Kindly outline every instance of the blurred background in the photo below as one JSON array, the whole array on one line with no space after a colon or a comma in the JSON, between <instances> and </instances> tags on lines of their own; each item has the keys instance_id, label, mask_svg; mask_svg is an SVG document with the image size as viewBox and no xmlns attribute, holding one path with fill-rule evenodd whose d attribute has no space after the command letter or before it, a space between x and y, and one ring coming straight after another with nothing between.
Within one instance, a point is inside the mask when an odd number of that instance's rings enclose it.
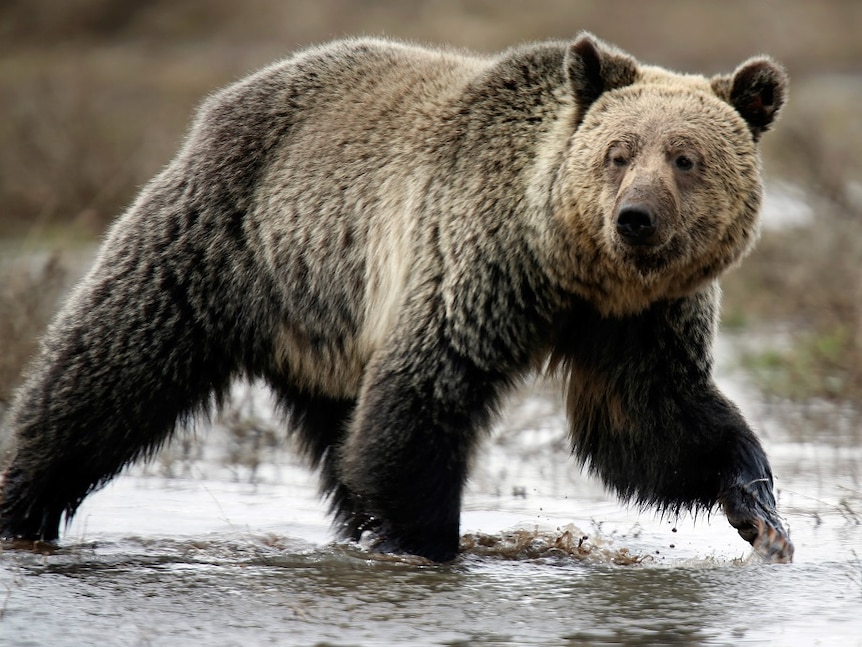
<instances>
[{"instance_id":1,"label":"blurred background","mask_svg":"<svg viewBox=\"0 0 862 647\"><path fill-rule=\"evenodd\" d=\"M835 428L830 420L811 427L809 413L839 415L843 428L857 434L862 413L862 41L862 3L851 0L730 0L721 2L589 0L184 0L4 0L0 5L0 415L58 299L89 262L101 232L133 198L140 186L171 158L197 104L213 90L303 46L349 35L381 35L490 52L529 40L571 37L586 28L642 60L687 72L726 73L751 54L768 53L786 65L791 77L790 103L776 129L763 139L767 184L766 227L758 251L725 280L724 329L766 400L806 421L799 429Z\"/></svg>"}]
</instances>

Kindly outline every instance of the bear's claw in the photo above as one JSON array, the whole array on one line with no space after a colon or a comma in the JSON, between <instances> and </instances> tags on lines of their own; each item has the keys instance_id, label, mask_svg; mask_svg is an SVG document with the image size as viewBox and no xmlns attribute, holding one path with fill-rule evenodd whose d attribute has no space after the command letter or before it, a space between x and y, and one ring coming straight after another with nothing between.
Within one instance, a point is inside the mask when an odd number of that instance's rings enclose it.
<instances>
[{"instance_id":1,"label":"bear's claw","mask_svg":"<svg viewBox=\"0 0 862 647\"><path fill-rule=\"evenodd\" d=\"M768 563L792 563L794 548L787 532L780 523L777 523L773 520L755 519L737 524L732 519L730 524L736 527L741 537L750 543L756 552Z\"/></svg>"},{"instance_id":2,"label":"bear's claw","mask_svg":"<svg viewBox=\"0 0 862 647\"><path fill-rule=\"evenodd\" d=\"M753 488L749 485L734 488L722 498L722 504L729 523L738 530L740 536L751 544L755 551L768 563L791 563L793 558L794 548L787 531L776 513L771 492L765 492L768 504L763 503L764 493L758 488Z\"/></svg>"}]
</instances>

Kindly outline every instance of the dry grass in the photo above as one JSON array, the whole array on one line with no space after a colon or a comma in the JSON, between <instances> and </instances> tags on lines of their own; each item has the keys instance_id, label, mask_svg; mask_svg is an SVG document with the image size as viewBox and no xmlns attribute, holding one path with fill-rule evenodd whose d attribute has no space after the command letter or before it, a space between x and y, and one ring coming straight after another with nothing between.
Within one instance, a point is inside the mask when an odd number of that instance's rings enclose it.
<instances>
[{"instance_id":1,"label":"dry grass","mask_svg":"<svg viewBox=\"0 0 862 647\"><path fill-rule=\"evenodd\" d=\"M43 261L29 259L26 267L23 262L0 265L0 419L9 402L13 387L18 381L24 366L36 352L38 337L53 313L60 295L67 285L68 270L58 254L53 254Z\"/></svg>"},{"instance_id":2,"label":"dry grass","mask_svg":"<svg viewBox=\"0 0 862 647\"><path fill-rule=\"evenodd\" d=\"M6 226L15 233L31 233L36 229L60 222L83 227L92 235L100 231L108 220L120 210L136 183L129 159L134 159L135 135L129 135L113 120L100 113L93 97L87 94L84 84L76 84L74 80L43 79L17 86L14 91L3 93L0 107L7 118L0 122L0 138L6 144L0 148L0 187L4 207L11 216Z\"/></svg>"},{"instance_id":3,"label":"dry grass","mask_svg":"<svg viewBox=\"0 0 862 647\"><path fill-rule=\"evenodd\" d=\"M798 152L798 163L786 172L805 188L815 216L812 222L802 226L766 231L757 250L738 272L731 274L725 282L725 312L730 319L767 327L781 321L789 339L780 346L761 345L751 349L744 362L768 394L800 402L825 401L838 405L837 414L862 417L862 201L858 195L857 169L846 161L849 151L862 149L862 138L857 138L862 124L853 118L844 120L844 142L830 142L828 128L806 128L797 121L790 120L784 136L778 139L778 147Z\"/></svg>"}]
</instances>

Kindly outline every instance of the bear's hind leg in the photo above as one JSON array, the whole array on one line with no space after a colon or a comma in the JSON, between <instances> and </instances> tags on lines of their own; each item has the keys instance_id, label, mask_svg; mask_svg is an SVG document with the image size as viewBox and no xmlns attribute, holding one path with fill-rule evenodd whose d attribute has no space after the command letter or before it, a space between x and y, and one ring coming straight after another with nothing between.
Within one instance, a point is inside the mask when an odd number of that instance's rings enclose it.
<instances>
[{"instance_id":1,"label":"bear's hind leg","mask_svg":"<svg viewBox=\"0 0 862 647\"><path fill-rule=\"evenodd\" d=\"M284 387L282 378L276 377L269 381L282 409L287 412L290 433L298 436L300 450L312 467L320 469L320 494L329 499L330 512L334 514L334 526L339 536L358 541L362 532L370 526L371 518L361 510L354 498L341 480L339 462L341 447L345 439L350 420L356 407L356 400L316 395L312 396Z\"/></svg>"},{"instance_id":2,"label":"bear's hind leg","mask_svg":"<svg viewBox=\"0 0 862 647\"><path fill-rule=\"evenodd\" d=\"M113 477L129 462L152 453L166 440L178 421L191 416L225 393L232 371L222 335L215 344L204 320L190 303L188 283L191 273L182 277L165 264L153 265L153 260L137 257L134 249L117 249L120 262L102 262L74 292L46 334L41 351L5 420L8 433L13 434L13 446L0 491L0 539L57 540L62 516L68 521L86 496Z\"/></svg>"}]
</instances>

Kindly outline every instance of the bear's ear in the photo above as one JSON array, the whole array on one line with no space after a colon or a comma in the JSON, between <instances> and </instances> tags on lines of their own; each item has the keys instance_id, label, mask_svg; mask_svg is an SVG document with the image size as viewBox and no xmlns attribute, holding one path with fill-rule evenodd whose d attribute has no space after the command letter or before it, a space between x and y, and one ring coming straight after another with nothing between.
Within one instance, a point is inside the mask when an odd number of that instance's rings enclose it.
<instances>
[{"instance_id":1,"label":"bear's ear","mask_svg":"<svg viewBox=\"0 0 862 647\"><path fill-rule=\"evenodd\" d=\"M603 42L591 34L584 32L568 47L564 63L566 73L574 93L579 109L578 123L582 119L588 108L603 92L630 85L636 81L639 75L638 65L633 57Z\"/></svg>"},{"instance_id":2,"label":"bear's ear","mask_svg":"<svg viewBox=\"0 0 862 647\"><path fill-rule=\"evenodd\" d=\"M758 141L762 133L768 130L778 114L785 101L788 83L788 78L784 69L766 56L750 59L739 66L731 76L716 76L711 81L711 85L716 95L726 101L735 108L748 124L755 141Z\"/></svg>"}]
</instances>

